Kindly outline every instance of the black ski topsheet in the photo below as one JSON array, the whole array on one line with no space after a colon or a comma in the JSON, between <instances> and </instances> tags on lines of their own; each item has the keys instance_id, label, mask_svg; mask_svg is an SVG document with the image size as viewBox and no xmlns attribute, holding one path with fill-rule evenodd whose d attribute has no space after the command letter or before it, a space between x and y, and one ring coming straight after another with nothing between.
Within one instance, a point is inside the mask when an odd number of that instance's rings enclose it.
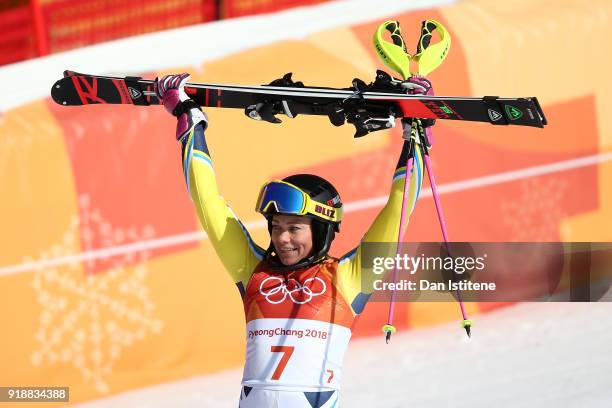
<instances>
[{"instance_id":1,"label":"black ski topsheet","mask_svg":"<svg viewBox=\"0 0 612 408\"><path fill-rule=\"evenodd\" d=\"M536 97L515 98L481 97L459 97L408 95L398 92L360 92L350 89L282 86L253 86L210 84L186 84L185 91L195 102L204 107L238 108L243 109L263 102L280 101L292 101L292 111L298 114L315 115L329 115L351 109L355 111L359 109L371 115L385 115L392 114L398 118L404 117L461 120L487 122L498 125L516 125L542 127L548 123ZM153 88L155 81L134 77L116 77L81 74L65 70L64 77L55 83L51 90L51 96L56 103L67 106L77 106L91 104L118 104L155 105L159 103Z\"/></svg>"}]
</instances>

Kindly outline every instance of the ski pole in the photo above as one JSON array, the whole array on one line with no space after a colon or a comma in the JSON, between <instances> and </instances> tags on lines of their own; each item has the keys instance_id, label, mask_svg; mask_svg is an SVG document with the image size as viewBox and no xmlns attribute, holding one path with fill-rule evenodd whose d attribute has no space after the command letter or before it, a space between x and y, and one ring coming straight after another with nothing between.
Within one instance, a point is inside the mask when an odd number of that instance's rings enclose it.
<instances>
[{"instance_id":1,"label":"ski pole","mask_svg":"<svg viewBox=\"0 0 612 408\"><path fill-rule=\"evenodd\" d=\"M380 25L373 38L376 51L386 65L400 74L405 81L410 75L410 56L407 51L404 40L401 34L399 21L388 21ZM407 121L402 120L402 135L404 139L409 141L408 150L401 211L396 250L396 254L399 254L402 240L403 232L408 218L405 214L409 192L410 178L413 171L414 157L417 140L415 133L414 121L410 127L410 133L407 137ZM393 323L395 311L396 297L396 292L394 289L391 294L387 322L381 329L385 334L386 344L390 341L391 335L397 330ZM387 42L382 39L382 35L385 30L390 31L393 44ZM392 281L394 284L397 279L397 268L393 268Z\"/></svg>"},{"instance_id":2,"label":"ski pole","mask_svg":"<svg viewBox=\"0 0 612 408\"><path fill-rule=\"evenodd\" d=\"M429 141L432 133L430 127L423 128L419 119L419 135L425 139L422 141L423 151L423 156L428 177L430 184L438 218L445 244L445 248L448 255L451 256L448 234L440 198L438 192L432 165L427 146L430 146ZM468 319L461 293L461 292L458 288L456 292L463 320L462 322L462 326L466 331L468 337L471 337L471 330L472 320ZM456 280L456 275L453 270L452 278L454 283Z\"/></svg>"},{"instance_id":3,"label":"ski pole","mask_svg":"<svg viewBox=\"0 0 612 408\"><path fill-rule=\"evenodd\" d=\"M447 55L451 42L450 36L444 26L434 20L426 20L422 22L421 33L417 47L417 53L413 56L408 53L400 29L399 21L388 21L380 25L373 38L376 51L386 65L400 74L406 81L412 74L410 70L410 60L418 62L417 74L423 76L428 74L438 67ZM409 192L409 178L413 169L415 148L420 145L427 171L446 248L449 254L449 246L447 230L427 148L429 141L433 138L430 128L423 129L420 119L413 119L410 130L409 151L407 161L402 206L396 252L399 253L405 225L405 217L404 213ZM390 302L387 324L383 326L387 344L396 329L393 325L396 299L396 292L393 290ZM463 319L462 325L470 337L470 328L472 323L467 317L460 291L457 290L458 299ZM432 32L437 29L440 36L440 41L433 45L431 44ZM393 44L383 40L382 35L385 29L390 32ZM406 138L406 122L402 120L404 140ZM394 283L397 278L397 270L394 269L392 278ZM453 279L457 278L453 273ZM418 139L415 134L419 135Z\"/></svg>"},{"instance_id":4,"label":"ski pole","mask_svg":"<svg viewBox=\"0 0 612 408\"><path fill-rule=\"evenodd\" d=\"M402 119L402 126L403 138L408 141L408 150L406 166L406 173L404 177L404 186L398 235L396 250L396 254L399 254L402 240L402 232L406 227L406 222L410 215L406 216L406 210L410 185L409 180L413 171L414 161L414 155L417 148L418 140L416 136L416 129L413 122L407 130L408 122ZM389 305L389 309L387 322L382 329L385 334L386 343L390 342L391 334L397 331L393 324L393 320L395 311L396 295L397 291L393 290L391 294L391 299ZM397 268L393 268L392 282L397 282Z\"/></svg>"}]
</instances>

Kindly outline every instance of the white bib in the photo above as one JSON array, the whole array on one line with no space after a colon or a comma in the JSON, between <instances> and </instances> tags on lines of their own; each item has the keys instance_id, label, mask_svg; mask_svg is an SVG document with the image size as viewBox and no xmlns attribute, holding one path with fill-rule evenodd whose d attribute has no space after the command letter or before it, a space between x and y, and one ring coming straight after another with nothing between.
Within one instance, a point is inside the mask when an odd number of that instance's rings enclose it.
<instances>
[{"instance_id":1,"label":"white bib","mask_svg":"<svg viewBox=\"0 0 612 408\"><path fill-rule=\"evenodd\" d=\"M247 322L247 354L242 383L247 386L281 390L317 391L325 389L339 389L342 372L343 359L351 336L351 330L343 326L316 320L275 318L261 318Z\"/></svg>"}]
</instances>

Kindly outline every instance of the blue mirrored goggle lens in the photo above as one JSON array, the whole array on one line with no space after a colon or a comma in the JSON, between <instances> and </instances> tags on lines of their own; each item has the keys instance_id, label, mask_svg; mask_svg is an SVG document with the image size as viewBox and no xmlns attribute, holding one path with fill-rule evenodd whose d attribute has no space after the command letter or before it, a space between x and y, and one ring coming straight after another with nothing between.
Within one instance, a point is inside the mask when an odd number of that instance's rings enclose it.
<instances>
[{"instance_id":1,"label":"blue mirrored goggle lens","mask_svg":"<svg viewBox=\"0 0 612 408\"><path fill-rule=\"evenodd\" d=\"M283 213L300 214L304 206L304 197L302 192L286 184L280 183L270 183L265 188L262 194L258 208L259 212L269 211L274 208L279 212Z\"/></svg>"}]
</instances>

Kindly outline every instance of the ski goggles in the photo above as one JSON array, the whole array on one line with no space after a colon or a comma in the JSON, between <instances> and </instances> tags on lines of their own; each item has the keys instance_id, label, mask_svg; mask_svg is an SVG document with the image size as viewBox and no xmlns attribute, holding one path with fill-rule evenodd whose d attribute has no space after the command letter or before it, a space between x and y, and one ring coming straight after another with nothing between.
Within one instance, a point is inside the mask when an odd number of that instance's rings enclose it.
<instances>
[{"instance_id":1,"label":"ski goggles","mask_svg":"<svg viewBox=\"0 0 612 408\"><path fill-rule=\"evenodd\" d=\"M333 222L340 222L342 218L342 208L336 208L315 201L307 194L299 188L289 183L282 181L272 181L264 185L260 193L256 206L256 211L265 214L273 210L279 213L285 214L302 215L310 214Z\"/></svg>"}]
</instances>

